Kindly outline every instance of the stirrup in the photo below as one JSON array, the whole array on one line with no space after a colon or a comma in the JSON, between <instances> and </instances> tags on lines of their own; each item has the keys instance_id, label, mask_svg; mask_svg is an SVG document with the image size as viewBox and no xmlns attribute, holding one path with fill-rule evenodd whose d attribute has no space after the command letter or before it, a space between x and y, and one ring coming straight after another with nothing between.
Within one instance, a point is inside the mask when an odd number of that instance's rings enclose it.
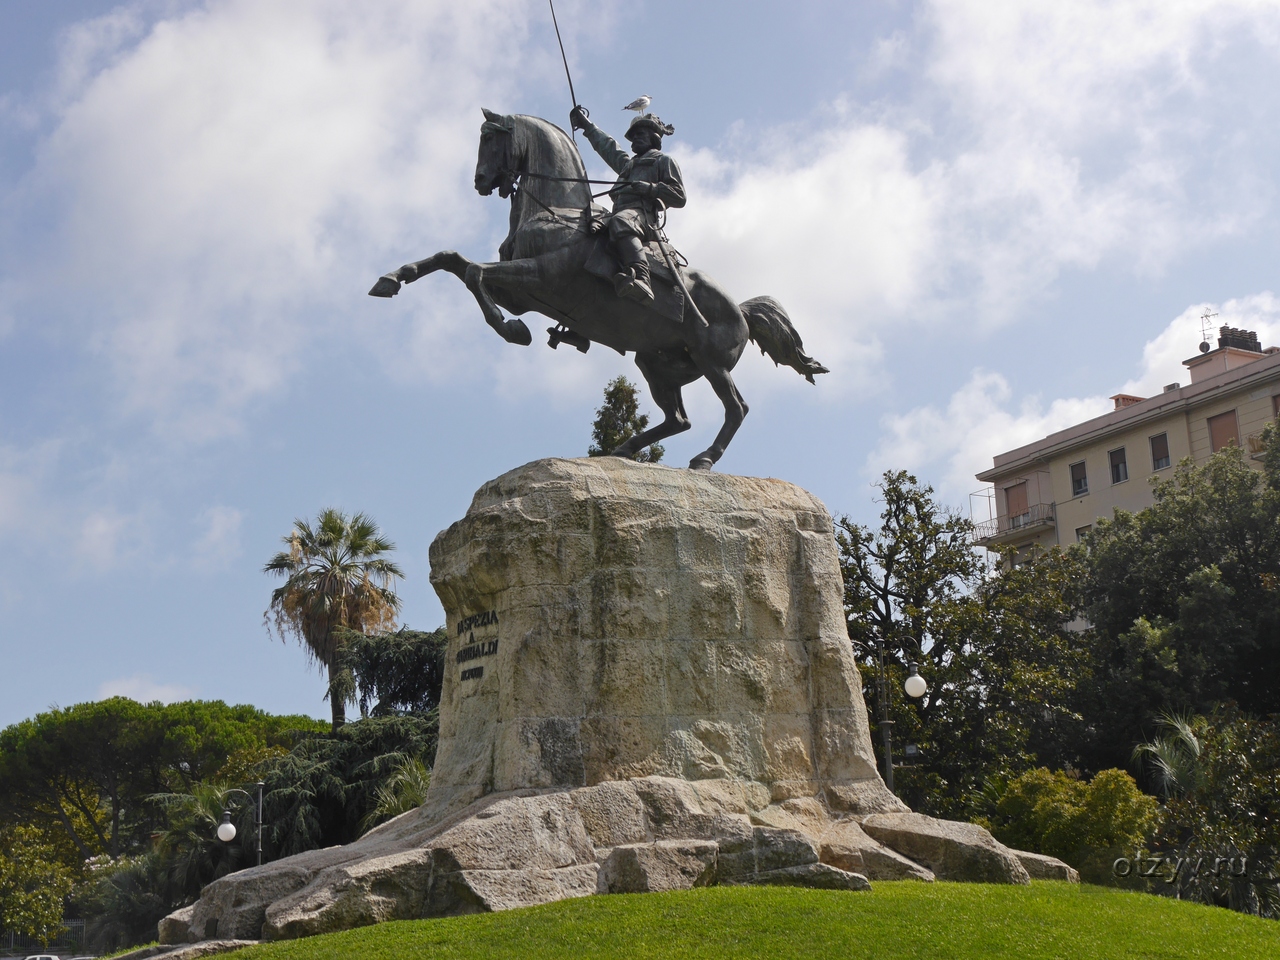
<instances>
[{"instance_id":1,"label":"stirrup","mask_svg":"<svg viewBox=\"0 0 1280 960\"><path fill-rule=\"evenodd\" d=\"M580 352L585 353L590 349L591 341L582 335L570 330L562 324L547 328L549 336L548 345L555 350L561 342L566 343L576 348Z\"/></svg>"},{"instance_id":2,"label":"stirrup","mask_svg":"<svg viewBox=\"0 0 1280 960\"><path fill-rule=\"evenodd\" d=\"M619 297L625 296L627 290L633 281L633 275L630 268L625 268L614 274L612 278L615 294Z\"/></svg>"},{"instance_id":3,"label":"stirrup","mask_svg":"<svg viewBox=\"0 0 1280 960\"><path fill-rule=\"evenodd\" d=\"M634 277L623 288L620 295L637 302L644 304L652 303L655 298L653 291L649 284L639 277Z\"/></svg>"}]
</instances>

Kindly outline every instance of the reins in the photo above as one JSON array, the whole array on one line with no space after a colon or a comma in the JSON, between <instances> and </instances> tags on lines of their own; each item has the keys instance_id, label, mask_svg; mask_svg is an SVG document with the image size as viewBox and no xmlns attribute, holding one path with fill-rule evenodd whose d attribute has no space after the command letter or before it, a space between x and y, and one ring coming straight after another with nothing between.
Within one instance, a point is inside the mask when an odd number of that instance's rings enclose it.
<instances>
[{"instance_id":1,"label":"reins","mask_svg":"<svg viewBox=\"0 0 1280 960\"><path fill-rule=\"evenodd\" d=\"M553 219L567 223L579 219L582 212L590 208L571 208L578 212L573 216L557 212L533 193L520 189L520 181L525 177L555 182L606 185L611 189L589 195L591 200L610 194L618 185L617 181L598 180L587 178L557 176L525 171L517 174L512 184L515 192L526 196L548 213ZM660 241L664 244L669 245L664 232L666 216L666 207L659 202L658 207L659 222L657 226ZM683 256L673 249L678 261L684 261ZM686 260L681 266L687 266Z\"/></svg>"},{"instance_id":2,"label":"reins","mask_svg":"<svg viewBox=\"0 0 1280 960\"><path fill-rule=\"evenodd\" d=\"M592 184L616 184L616 180L610 181L606 181L582 178L560 177L527 172L521 175L541 179L562 182L568 182Z\"/></svg>"},{"instance_id":3,"label":"reins","mask_svg":"<svg viewBox=\"0 0 1280 960\"><path fill-rule=\"evenodd\" d=\"M549 181L603 185L609 185L611 189L591 194L591 200L610 194L618 181L606 181L583 178L560 177L527 172L520 175Z\"/></svg>"},{"instance_id":4,"label":"reins","mask_svg":"<svg viewBox=\"0 0 1280 960\"><path fill-rule=\"evenodd\" d=\"M516 193L527 197L532 200L544 209L552 218L566 222L571 222L579 218L578 216L571 216L557 212L534 194L530 192L528 193L517 188Z\"/></svg>"}]
</instances>

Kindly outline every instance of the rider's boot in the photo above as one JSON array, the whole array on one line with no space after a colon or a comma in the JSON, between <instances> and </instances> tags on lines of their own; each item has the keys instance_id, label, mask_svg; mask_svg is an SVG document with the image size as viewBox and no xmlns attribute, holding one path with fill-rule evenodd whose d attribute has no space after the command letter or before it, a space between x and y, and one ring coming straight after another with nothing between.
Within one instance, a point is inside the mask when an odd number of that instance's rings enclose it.
<instances>
[{"instance_id":1,"label":"rider's boot","mask_svg":"<svg viewBox=\"0 0 1280 960\"><path fill-rule=\"evenodd\" d=\"M641 303L648 303L654 301L654 295L650 281L650 272L648 263L643 260L629 266L632 278L622 291L622 295Z\"/></svg>"},{"instance_id":2,"label":"rider's boot","mask_svg":"<svg viewBox=\"0 0 1280 960\"><path fill-rule=\"evenodd\" d=\"M614 276L615 291L619 296L629 298L643 303L652 302L654 296L650 282L649 267L645 257L643 245L638 237L627 236L619 239L617 246L617 252L622 265L622 271Z\"/></svg>"}]
</instances>

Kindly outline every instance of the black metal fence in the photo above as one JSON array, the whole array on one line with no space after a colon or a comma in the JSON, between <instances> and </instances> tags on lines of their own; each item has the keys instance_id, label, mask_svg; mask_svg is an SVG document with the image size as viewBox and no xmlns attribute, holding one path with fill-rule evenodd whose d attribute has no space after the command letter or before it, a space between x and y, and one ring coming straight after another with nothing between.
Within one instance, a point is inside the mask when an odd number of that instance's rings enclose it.
<instances>
[{"instance_id":1,"label":"black metal fence","mask_svg":"<svg viewBox=\"0 0 1280 960\"><path fill-rule=\"evenodd\" d=\"M34 954L50 953L62 955L72 955L82 953L85 940L85 920L68 920L64 922L65 929L57 938L51 941L47 946L37 939L10 931L0 931L0 956L13 957L23 957Z\"/></svg>"}]
</instances>

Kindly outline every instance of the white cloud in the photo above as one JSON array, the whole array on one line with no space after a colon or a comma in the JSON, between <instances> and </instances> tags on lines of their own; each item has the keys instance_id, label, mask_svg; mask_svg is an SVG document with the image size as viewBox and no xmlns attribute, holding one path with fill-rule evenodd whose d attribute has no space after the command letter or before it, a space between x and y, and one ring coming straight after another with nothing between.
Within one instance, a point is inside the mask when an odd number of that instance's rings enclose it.
<instances>
[{"instance_id":1,"label":"white cloud","mask_svg":"<svg viewBox=\"0 0 1280 960\"><path fill-rule=\"evenodd\" d=\"M999 374L977 369L966 384L953 394L944 407L927 405L902 414L885 417L883 438L868 458L868 470L874 477L889 469L908 469L931 481L943 501L961 506L967 494L980 486L974 474L991 466L993 455L1032 442L1048 434L1106 412L1113 405L1104 397L1064 398L1045 404L1040 397L1025 397L1010 408L1013 397L1007 380Z\"/></svg>"},{"instance_id":2,"label":"white cloud","mask_svg":"<svg viewBox=\"0 0 1280 960\"><path fill-rule=\"evenodd\" d=\"M469 181L481 101L504 98L513 81L504 64L516 59L525 31L525 7L495 0L462 5L414 0L373 5L217 0L139 29L136 19L114 14L77 27L64 58L56 128L43 144L23 190L28 209L60 208L63 219L50 242L57 245L57 283L70 286L77 307L67 312L114 368L123 406L195 439L235 430L244 404L282 383L317 336L352 337L346 328L372 279L430 242L460 244L484 234ZM31 257L28 300L51 284L42 250ZM543 57L519 56L523 80L538 72Z\"/></svg>"},{"instance_id":3,"label":"white cloud","mask_svg":"<svg viewBox=\"0 0 1280 960\"><path fill-rule=\"evenodd\" d=\"M192 558L197 567L207 569L225 566L242 554L241 529L244 516L242 511L232 507L218 505L204 509L197 519L202 531L193 548Z\"/></svg>"},{"instance_id":4,"label":"white cloud","mask_svg":"<svg viewBox=\"0 0 1280 960\"><path fill-rule=\"evenodd\" d=\"M99 685L98 696L100 700L118 696L129 698L142 703L157 701L167 703L191 699L197 694L194 688L182 684L157 682L150 674L138 674L133 676L105 681Z\"/></svg>"},{"instance_id":5,"label":"white cloud","mask_svg":"<svg viewBox=\"0 0 1280 960\"><path fill-rule=\"evenodd\" d=\"M46 518L41 487L55 466L61 444L50 439L30 449L23 449L9 445L0 445L0 533L15 534L19 532L29 533L38 531Z\"/></svg>"},{"instance_id":6,"label":"white cloud","mask_svg":"<svg viewBox=\"0 0 1280 960\"><path fill-rule=\"evenodd\" d=\"M1158 273L1175 253L1240 230L1262 214L1272 191L1263 188L1262 168L1250 171L1246 144L1255 136L1248 111L1227 108L1256 102L1258 91L1243 85L1216 87L1214 76L1234 58L1260 48L1275 70L1280 6L1272 2L1171 2L1167 0L1088 1L1051 5L993 4L976 0L938 0L924 18L936 36L928 74L945 97L950 122L967 131L953 139L962 147L937 169L948 196L949 233L958 269L977 278L979 301L992 321L1007 320L1021 302L1040 293L1065 266L1094 267L1104 255L1140 272Z\"/></svg>"},{"instance_id":7,"label":"white cloud","mask_svg":"<svg viewBox=\"0 0 1280 960\"><path fill-rule=\"evenodd\" d=\"M22 188L18 212L61 210L56 230L12 271L6 300L26 307L55 284L72 294L61 310L70 333L87 339L113 369L119 405L187 441L237 431L245 405L287 381L319 341L367 343L397 377L448 377L489 333L451 277L428 280L393 305L365 303L363 292L378 273L444 245L488 247L505 205L475 197L469 182L480 102L509 103L521 83L560 81L556 49L528 41L529 19L545 11L515 0L393 0L370 7L331 1L212 0L148 21L144 6L125 6L68 32L54 89L42 101L53 125ZM878 43L867 76L892 71L907 57L923 65L926 82L907 97L860 107L842 95L826 109L821 130L751 130L740 141L765 145L752 155L702 149L682 155L694 202L671 216L679 246L741 299L767 291L786 304L811 351L840 374L830 380L866 392L887 385L881 329L959 317L979 326L1008 322L1027 301L1043 295L1065 267L1091 268L1108 256L1136 271L1159 271L1175 253L1243 228L1269 207L1270 180L1249 168L1248 131L1222 104L1258 91L1214 88L1214 70L1245 47L1276 55L1280 6L1262 2L1082 2L1054 7L939 0L926 6L911 33L896 32ZM575 391L586 386L495 352L497 368ZM612 28L613 14L585 9L577 19L594 38ZM1198 151L1231 176L1193 176Z\"/></svg>"},{"instance_id":8,"label":"white cloud","mask_svg":"<svg viewBox=\"0 0 1280 960\"><path fill-rule=\"evenodd\" d=\"M1206 312L1213 314L1207 324L1209 341L1212 347L1217 347L1218 328L1222 325L1255 331L1264 347L1280 344L1280 299L1268 291L1259 294L1231 300L1218 304L1203 303L1190 306L1144 347L1141 373L1117 391L1142 396L1151 396L1160 392L1170 382L1189 383L1189 374L1181 362L1195 354L1194 346L1202 340L1202 317Z\"/></svg>"},{"instance_id":9,"label":"white cloud","mask_svg":"<svg viewBox=\"0 0 1280 960\"><path fill-rule=\"evenodd\" d=\"M147 527L140 516L122 513L111 507L93 510L81 521L76 542L75 554L83 563L100 572L109 571L121 563L138 555L148 537Z\"/></svg>"},{"instance_id":10,"label":"white cloud","mask_svg":"<svg viewBox=\"0 0 1280 960\"><path fill-rule=\"evenodd\" d=\"M429 278L390 304L363 294L377 273L443 246L491 248L506 204L476 197L469 181L481 101L500 107L536 78L560 82L556 49L528 41L529 17L545 13L517 0L393 0L368 8L335 1L210 0L148 21L144 6L125 6L68 33L56 82L42 102L52 126L20 191L14 221L56 210L56 227L0 276L0 332L54 286L70 295L59 307L63 334L86 340L114 373L116 405L183 443L236 432L246 406L285 383L319 349L368 349L399 379L454 378L492 337L469 295L449 276ZM1264 92L1218 81L1222 66L1243 51L1260 51L1272 70L1280 43L1280 4L1084 0L1054 7L935 0L910 30L882 38L867 76L920 62L925 80L908 94L861 106L843 95L825 108L819 128L739 131L755 150L703 149L680 153L693 201L670 219L679 246L739 299L769 292L788 308L811 353L834 369L822 395L887 390L894 365L886 330L962 321L980 330L1011 321L1028 301L1046 295L1064 268L1090 269L1107 259L1129 270L1157 272L1176 254L1247 226L1270 209L1270 176L1250 168L1252 128L1223 106ZM504 391L540 390L556 398L593 396L613 357L558 358L500 349L483 353ZM79 531L82 554L101 564L119 553L124 520L98 510ZM808 389L798 378L744 362L740 375L750 391ZM999 382L983 374L948 404L1001 398ZM1013 422L1056 423L1053 407L1010 414ZM580 18L589 31L609 30L607 14Z\"/></svg>"},{"instance_id":11,"label":"white cloud","mask_svg":"<svg viewBox=\"0 0 1280 960\"><path fill-rule=\"evenodd\" d=\"M1065 269L1092 270L1104 261L1141 276L1157 275L1178 255L1248 229L1267 213L1274 190L1253 113L1229 109L1270 95L1248 86L1218 82L1233 57L1260 50L1274 78L1280 46L1280 3L1083 2L1054 6L939 0L927 7L918 39L929 81L913 100L858 110L842 99L829 107L830 125L815 134L788 128L752 134L764 147L744 158L704 149L681 156L694 202L671 216L673 231L688 254L734 291L774 293L787 305L817 355L840 369L846 382L864 379L878 388L883 356L874 332L886 325L962 321L983 331L1012 321L1028 303L1046 296ZM900 34L885 39L872 60L900 58L910 44Z\"/></svg>"},{"instance_id":12,"label":"white cloud","mask_svg":"<svg viewBox=\"0 0 1280 960\"><path fill-rule=\"evenodd\" d=\"M975 475L991 467L993 457L1114 409L1110 396L1067 397L1047 402L1037 395L1015 399L1006 378L997 373L975 369L968 382L951 396L945 405L928 405L884 418L882 438L868 459L868 469L874 476L887 469L910 469L933 481L944 501L961 505L966 495L981 486ZM1217 304L1199 304L1188 307L1144 347L1138 373L1115 392L1148 397L1159 393L1171 382L1190 383L1189 374L1182 361L1193 355L1201 336L1201 316L1206 310L1212 314L1210 340L1216 346L1217 326L1225 325L1257 331L1264 346L1280 342L1280 298L1266 292Z\"/></svg>"},{"instance_id":13,"label":"white cloud","mask_svg":"<svg viewBox=\"0 0 1280 960\"><path fill-rule=\"evenodd\" d=\"M930 285L925 270L934 257L934 205L927 184L909 170L906 137L884 126L854 124L792 146L782 144L762 160L730 162L704 150L680 157L690 191L697 199L687 209L671 213L672 228L691 261L721 282L739 301L767 293L787 307L810 352L831 368L843 368L842 383L864 382L882 356L873 332L879 317L905 312Z\"/></svg>"}]
</instances>

